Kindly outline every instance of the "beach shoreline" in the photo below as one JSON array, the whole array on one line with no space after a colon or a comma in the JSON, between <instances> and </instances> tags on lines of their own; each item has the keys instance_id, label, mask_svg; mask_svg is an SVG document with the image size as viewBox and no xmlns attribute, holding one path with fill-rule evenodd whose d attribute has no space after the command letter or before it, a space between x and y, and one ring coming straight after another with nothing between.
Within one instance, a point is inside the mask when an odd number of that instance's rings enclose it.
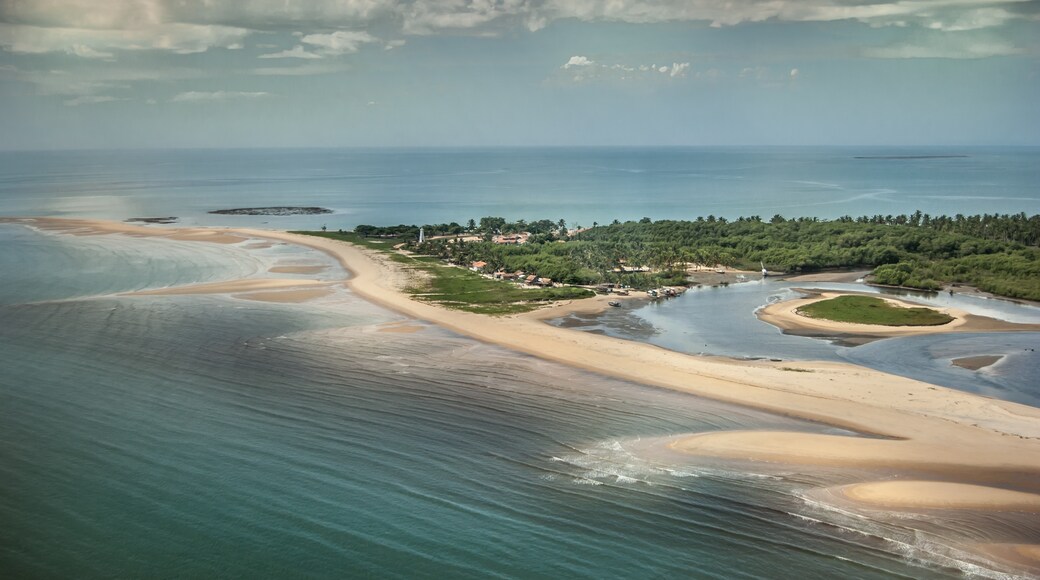
<instances>
[{"instance_id":1,"label":"beach shoreline","mask_svg":"<svg viewBox=\"0 0 1040 580\"><path fill-rule=\"evenodd\" d=\"M1022 494L1040 494L1040 408L974 395L844 363L748 361L689 355L646 344L552 326L544 321L571 312L594 312L606 308L611 296L560 304L542 310L497 318L442 308L416 300L403 291L411 275L384 254L339 241L272 230L244 229L171 228L89 220L38 218L5 221L76 235L122 234L219 243L235 243L255 238L301 245L331 255L351 276L340 281L361 297L410 318L422 320L489 344L600 374L849 429L875 438L767 431L725 431L677 437L671 448L687 455L810 465L846 465L926 471L951 483L983 486L972 490L972 499L994 509L1003 509L1008 495L1001 489L986 496L986 489L1012 485ZM1019 496L1014 496L1014 506L1035 505ZM309 283L292 280L300 288Z\"/></svg>"}]
</instances>

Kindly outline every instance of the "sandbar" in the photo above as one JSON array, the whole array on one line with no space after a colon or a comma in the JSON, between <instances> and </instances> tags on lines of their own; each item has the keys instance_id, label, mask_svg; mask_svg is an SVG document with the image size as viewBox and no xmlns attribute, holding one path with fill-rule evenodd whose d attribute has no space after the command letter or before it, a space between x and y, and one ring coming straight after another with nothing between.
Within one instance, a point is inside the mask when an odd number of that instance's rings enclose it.
<instances>
[{"instance_id":1,"label":"sandbar","mask_svg":"<svg viewBox=\"0 0 1040 580\"><path fill-rule=\"evenodd\" d=\"M799 290L809 296L770 304L756 312L758 318L789 333L813 336L855 336L881 338L953 332L1040 332L1040 324L1020 324L971 314L962 310L951 308L934 308L930 306L869 293ZM849 323L813 318L799 314L799 309L813 303L844 295L861 295L879 298L893 305L906 308L927 306L950 316L954 319L946 324L927 326L893 326Z\"/></svg>"},{"instance_id":2,"label":"sandbar","mask_svg":"<svg viewBox=\"0 0 1040 580\"><path fill-rule=\"evenodd\" d=\"M978 355L954 359L950 360L952 365L974 371L993 365L1003 359L1003 355Z\"/></svg>"},{"instance_id":3,"label":"sandbar","mask_svg":"<svg viewBox=\"0 0 1040 580\"><path fill-rule=\"evenodd\" d=\"M124 296L150 296L173 295L209 294L225 294L267 290L298 288L313 286L327 286L328 282L306 279L290 279L272 278L270 279L245 279L188 285L131 292L122 294Z\"/></svg>"},{"instance_id":4,"label":"sandbar","mask_svg":"<svg viewBox=\"0 0 1040 580\"><path fill-rule=\"evenodd\" d=\"M253 292L241 294L232 294L233 298L257 301L280 303L301 303L330 295L334 291L329 286L319 288L300 289L280 291L258 292Z\"/></svg>"},{"instance_id":5,"label":"sandbar","mask_svg":"<svg viewBox=\"0 0 1040 580\"><path fill-rule=\"evenodd\" d=\"M810 274L805 274L787 277L782 277L789 282L823 282L846 283L852 283L864 278L872 272L869 269L864 271L823 272Z\"/></svg>"},{"instance_id":6,"label":"sandbar","mask_svg":"<svg viewBox=\"0 0 1040 580\"><path fill-rule=\"evenodd\" d=\"M836 490L852 501L865 505L886 508L933 509L963 509L997 511L1015 511L1040 512L1040 495L994 487L935 481L910 481L900 480L863 483L842 486Z\"/></svg>"}]
</instances>

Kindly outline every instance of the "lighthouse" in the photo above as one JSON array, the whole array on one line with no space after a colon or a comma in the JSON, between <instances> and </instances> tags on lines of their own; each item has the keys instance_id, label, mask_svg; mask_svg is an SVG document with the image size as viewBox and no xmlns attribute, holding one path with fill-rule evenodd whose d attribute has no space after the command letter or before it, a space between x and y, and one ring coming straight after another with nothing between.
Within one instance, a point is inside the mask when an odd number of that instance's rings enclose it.
<instances>
[{"instance_id":1,"label":"lighthouse","mask_svg":"<svg viewBox=\"0 0 1040 580\"><path fill-rule=\"evenodd\" d=\"M424 232L424 228L421 227L419 233L418 243L422 244L425 240Z\"/></svg>"}]
</instances>

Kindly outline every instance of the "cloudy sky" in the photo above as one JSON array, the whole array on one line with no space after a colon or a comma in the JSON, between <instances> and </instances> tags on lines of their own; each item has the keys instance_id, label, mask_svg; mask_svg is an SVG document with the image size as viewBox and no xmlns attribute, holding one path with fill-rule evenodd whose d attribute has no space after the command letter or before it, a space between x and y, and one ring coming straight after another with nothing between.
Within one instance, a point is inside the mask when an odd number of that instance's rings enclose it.
<instances>
[{"instance_id":1,"label":"cloudy sky","mask_svg":"<svg viewBox=\"0 0 1040 580\"><path fill-rule=\"evenodd\" d=\"M0 0L0 149L132 147L616 145L923 144L1040 144L1040 2L1034 0L47 0Z\"/></svg>"}]
</instances>

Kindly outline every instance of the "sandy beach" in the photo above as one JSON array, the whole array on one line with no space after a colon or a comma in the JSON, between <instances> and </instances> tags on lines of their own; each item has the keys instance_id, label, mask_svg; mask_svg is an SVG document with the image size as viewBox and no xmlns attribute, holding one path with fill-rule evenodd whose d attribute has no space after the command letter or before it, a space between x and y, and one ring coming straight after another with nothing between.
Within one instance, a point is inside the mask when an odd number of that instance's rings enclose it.
<instances>
[{"instance_id":1,"label":"sandy beach","mask_svg":"<svg viewBox=\"0 0 1040 580\"><path fill-rule=\"evenodd\" d=\"M645 344L551 326L542 321L565 312L601 310L611 297L601 297L519 315L497 318L440 308L413 299L402 290L411 275L381 253L333 240L274 231L244 229L210 230L145 227L119 223L81 220L37 219L27 225L83 235L119 233L226 243L227 238L260 238L302 245L327 253L353 274L346 284L360 296L409 317L426 321L479 340L602 374L833 425L874 436L858 437L770 431L716 432L677 438L671 448L687 454L801 464L904 468L938 474L949 483L979 486L970 490L970 503L994 509L1014 509L1024 498L1011 492L1040 492L1040 409L944 388L844 363L744 361L688 355ZM852 495L876 497L880 491L896 491L908 498L928 496L934 487L853 487ZM785 304L768 313L776 320L798 320L797 305ZM955 311L956 319L949 328L971 328L971 316ZM1019 489L1007 490L990 486L1012 483ZM846 325L835 328L843 332L855 332ZM231 282L228 292L243 292Z\"/></svg>"}]
</instances>

